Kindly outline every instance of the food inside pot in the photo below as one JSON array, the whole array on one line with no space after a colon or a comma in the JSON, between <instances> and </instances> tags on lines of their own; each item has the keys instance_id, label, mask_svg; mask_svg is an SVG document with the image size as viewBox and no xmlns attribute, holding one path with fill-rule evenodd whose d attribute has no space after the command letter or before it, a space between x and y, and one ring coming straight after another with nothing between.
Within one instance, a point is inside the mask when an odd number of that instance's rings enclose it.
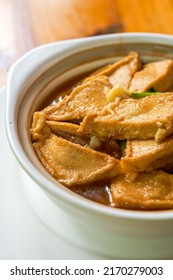
<instances>
[{"instance_id":1,"label":"food inside pot","mask_svg":"<svg viewBox=\"0 0 173 280\"><path fill-rule=\"evenodd\" d=\"M34 113L31 129L31 134L33 146L39 159L48 172L59 182L80 195L111 207L128 209L145 210L158 210L173 209L173 103L173 61L168 59L147 63L143 63L138 53L130 52L126 57L112 64L104 66L70 87L62 98L58 100L62 92L57 92L56 102L51 102L42 109Z\"/></svg>"}]
</instances>

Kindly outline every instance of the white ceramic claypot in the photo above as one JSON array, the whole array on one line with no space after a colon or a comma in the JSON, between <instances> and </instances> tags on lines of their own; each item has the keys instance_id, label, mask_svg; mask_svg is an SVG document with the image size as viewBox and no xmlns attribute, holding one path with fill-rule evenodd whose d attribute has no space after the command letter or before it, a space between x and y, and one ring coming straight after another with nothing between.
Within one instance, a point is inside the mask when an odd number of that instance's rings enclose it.
<instances>
[{"instance_id":1,"label":"white ceramic claypot","mask_svg":"<svg viewBox=\"0 0 173 280\"><path fill-rule=\"evenodd\" d=\"M35 48L24 56L10 68L7 84L6 113L6 125L7 133L10 145L17 159L23 168L33 180L33 184L36 183L56 206L60 208L73 218L78 221L81 226L80 234L82 234L83 242L84 247L88 249L112 258L135 259L171 259L173 256L173 211L144 212L119 209L114 209L91 201L81 197L64 187L48 174L43 167L34 152L31 143L29 131L32 115L35 110L37 110L41 103L49 93L59 85L80 74L96 68L113 61L122 57L131 51L138 51L145 61L151 60L157 60L163 58L173 58L173 36L143 33L123 33L121 34L109 35L78 39L54 43Z\"/></svg>"}]
</instances>

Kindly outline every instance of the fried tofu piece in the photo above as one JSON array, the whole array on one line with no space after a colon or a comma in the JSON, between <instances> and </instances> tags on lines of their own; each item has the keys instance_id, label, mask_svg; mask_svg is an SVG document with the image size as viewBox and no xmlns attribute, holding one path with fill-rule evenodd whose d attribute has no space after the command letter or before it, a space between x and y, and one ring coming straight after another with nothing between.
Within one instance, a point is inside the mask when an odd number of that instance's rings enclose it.
<instances>
[{"instance_id":1,"label":"fried tofu piece","mask_svg":"<svg viewBox=\"0 0 173 280\"><path fill-rule=\"evenodd\" d=\"M140 173L136 179L131 183L125 175L119 176L112 180L111 187L112 198L115 205L115 207L128 209L147 210L154 210L173 209L173 175L167 173L162 171L154 171L150 173Z\"/></svg>"},{"instance_id":2,"label":"fried tofu piece","mask_svg":"<svg viewBox=\"0 0 173 280\"><path fill-rule=\"evenodd\" d=\"M78 144L73 143L57 136L52 133L49 138L42 142L35 142L33 145L36 152L40 160L49 173L54 177L60 182L67 186L71 187L76 185L92 183L97 181L104 180L108 180L116 176L120 171L119 161L112 157L102 153L93 150L87 147L84 147Z\"/></svg>"},{"instance_id":3,"label":"fried tofu piece","mask_svg":"<svg viewBox=\"0 0 173 280\"><path fill-rule=\"evenodd\" d=\"M142 70L138 71L135 73L133 78L131 81L129 89L132 92L144 92L153 87L156 92L166 92L173 84L173 60L166 59L168 60L164 60L145 64Z\"/></svg>"},{"instance_id":4,"label":"fried tofu piece","mask_svg":"<svg viewBox=\"0 0 173 280\"><path fill-rule=\"evenodd\" d=\"M141 61L139 56L138 53L134 52L130 52L129 55L118 61L117 61L113 64L107 66L100 69L94 73L90 77L85 79L85 81L87 81L93 79L93 77L103 75L108 76L110 82L113 86L117 84L121 86L126 89L128 89L129 86L133 76L135 72L139 70L141 67Z\"/></svg>"},{"instance_id":5,"label":"fried tofu piece","mask_svg":"<svg viewBox=\"0 0 173 280\"><path fill-rule=\"evenodd\" d=\"M66 96L62 101L57 103L53 106L49 106L43 110L46 115L47 115L47 119L54 121L69 121L76 120L81 121L84 117L86 115L90 112L97 112L103 109L108 103L106 96L106 93L113 87L106 76L99 76L83 84L76 87L69 96Z\"/></svg>"},{"instance_id":6,"label":"fried tofu piece","mask_svg":"<svg viewBox=\"0 0 173 280\"><path fill-rule=\"evenodd\" d=\"M60 133L59 132L72 134L80 136L82 134L78 132L79 126L79 125L71 123L64 122L52 121L46 120L46 124L50 127L52 132L56 134Z\"/></svg>"},{"instance_id":7,"label":"fried tofu piece","mask_svg":"<svg viewBox=\"0 0 173 280\"><path fill-rule=\"evenodd\" d=\"M125 157L121 159L121 164L123 171L128 173L133 172L151 171L156 169L173 170L173 136L166 138L165 140L160 143L158 143L154 140L133 140L127 141L126 146L126 155Z\"/></svg>"},{"instance_id":8,"label":"fried tofu piece","mask_svg":"<svg viewBox=\"0 0 173 280\"><path fill-rule=\"evenodd\" d=\"M95 151L87 147L84 147L78 144L73 143L62 138L52 133L50 127L46 123L46 115L42 112L38 113L38 112L34 114L34 118L32 126L31 131L33 141L33 146L41 162L48 172L60 182L67 186L71 187L76 185L92 183L96 181L110 179L114 177L121 172L119 160L107 155L100 152Z\"/></svg>"},{"instance_id":9,"label":"fried tofu piece","mask_svg":"<svg viewBox=\"0 0 173 280\"><path fill-rule=\"evenodd\" d=\"M47 136L48 138L51 132L49 127L47 126L49 125L45 125L46 119L46 114L42 111L38 112L36 112L33 114L33 118L31 127L30 131L31 135L33 141L41 141L45 139Z\"/></svg>"},{"instance_id":10,"label":"fried tofu piece","mask_svg":"<svg viewBox=\"0 0 173 280\"><path fill-rule=\"evenodd\" d=\"M132 98L120 100L117 102L112 103L107 106L98 114L90 114L86 116L80 126L79 131L83 132L89 135L94 135L101 139L109 138L110 139L129 139L151 139L156 137L160 131L160 126L157 124L161 124L165 134L162 134L162 140L168 136L173 133L173 93L164 93L143 98L139 99L132 99Z\"/></svg>"},{"instance_id":11,"label":"fried tofu piece","mask_svg":"<svg viewBox=\"0 0 173 280\"><path fill-rule=\"evenodd\" d=\"M83 134L78 131L79 129L79 125L71 123L64 122L50 121L46 121L46 123L50 128L52 132L58 136L75 143L85 146L89 145L90 139L90 138Z\"/></svg>"}]
</instances>

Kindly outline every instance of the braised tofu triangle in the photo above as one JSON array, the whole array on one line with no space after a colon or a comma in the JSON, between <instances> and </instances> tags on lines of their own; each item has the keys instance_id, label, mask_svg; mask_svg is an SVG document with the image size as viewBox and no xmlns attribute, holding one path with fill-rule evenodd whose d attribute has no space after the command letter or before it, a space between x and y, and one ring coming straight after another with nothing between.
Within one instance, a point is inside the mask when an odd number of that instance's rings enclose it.
<instances>
[{"instance_id":1,"label":"braised tofu triangle","mask_svg":"<svg viewBox=\"0 0 173 280\"><path fill-rule=\"evenodd\" d=\"M94 135L102 139L108 138L111 139L150 139L155 138L160 130L158 123L162 123L162 128L164 131L164 135L162 135L162 140L168 136L173 132L173 93L164 93L143 98L139 99L133 99L131 98L120 100L117 102L112 103L105 107L100 113L94 114L91 113L86 116L80 126L79 131L89 135Z\"/></svg>"},{"instance_id":2,"label":"braised tofu triangle","mask_svg":"<svg viewBox=\"0 0 173 280\"><path fill-rule=\"evenodd\" d=\"M141 61L139 56L138 53L134 52L130 52L128 55L112 64L97 71L91 75L92 76L84 80L87 81L93 79L93 77L97 76L104 75L108 77L110 82L113 86L117 84L127 89L129 86L135 72L141 69Z\"/></svg>"},{"instance_id":3,"label":"braised tofu triangle","mask_svg":"<svg viewBox=\"0 0 173 280\"><path fill-rule=\"evenodd\" d=\"M107 155L93 150L88 147L84 147L78 144L73 143L62 138L52 133L50 127L43 121L45 116L46 121L46 115L42 112L40 116L41 120L40 121L38 113L36 113L35 118L31 131L34 142L33 141L33 146L41 162L48 172L60 182L70 187L77 185L90 183L93 182L110 179L114 177L118 174L120 174L121 169L120 168L119 160Z\"/></svg>"},{"instance_id":4,"label":"braised tofu triangle","mask_svg":"<svg viewBox=\"0 0 173 280\"><path fill-rule=\"evenodd\" d=\"M79 125L71 123L54 121L49 121L49 120L45 122L48 125L52 132L58 136L75 143L79 144L83 146L89 146L90 138L90 137L79 132Z\"/></svg>"},{"instance_id":5,"label":"braised tofu triangle","mask_svg":"<svg viewBox=\"0 0 173 280\"><path fill-rule=\"evenodd\" d=\"M136 72L133 77L130 84L129 89L132 92L144 92L149 89L153 87L155 91L162 92L170 91L169 90L170 88L173 84L173 61L168 59L166 60L158 61L145 64L141 70Z\"/></svg>"},{"instance_id":6,"label":"braised tofu triangle","mask_svg":"<svg viewBox=\"0 0 173 280\"><path fill-rule=\"evenodd\" d=\"M47 119L54 121L71 121L76 120L80 121L90 112L97 112L103 109L108 103L106 97L106 93L113 87L106 76L99 76L83 84L76 87L69 96L67 96L60 102L59 102L53 106L50 106L44 109L44 113L47 115Z\"/></svg>"},{"instance_id":7,"label":"braised tofu triangle","mask_svg":"<svg viewBox=\"0 0 173 280\"><path fill-rule=\"evenodd\" d=\"M114 158L99 152L93 150L87 147L82 147L81 145L73 143L57 136L53 134L43 142L35 142L33 145L38 156L42 163L50 174L54 177L60 182L68 186L72 186L105 180L110 179L116 176L120 171L119 161Z\"/></svg>"},{"instance_id":8,"label":"braised tofu triangle","mask_svg":"<svg viewBox=\"0 0 173 280\"><path fill-rule=\"evenodd\" d=\"M161 143L157 143L154 139L148 140L128 140L126 143L126 155L121 160L121 165L124 173L150 171L158 169L166 170L170 171L173 170L173 137L171 134L171 136L167 138L163 141Z\"/></svg>"},{"instance_id":9,"label":"braised tofu triangle","mask_svg":"<svg viewBox=\"0 0 173 280\"><path fill-rule=\"evenodd\" d=\"M111 187L112 198L114 203L116 207L130 209L144 210L173 209L173 177L172 175L162 171L154 171L150 173L140 173L134 181L130 181L127 175L122 175L112 180Z\"/></svg>"}]
</instances>

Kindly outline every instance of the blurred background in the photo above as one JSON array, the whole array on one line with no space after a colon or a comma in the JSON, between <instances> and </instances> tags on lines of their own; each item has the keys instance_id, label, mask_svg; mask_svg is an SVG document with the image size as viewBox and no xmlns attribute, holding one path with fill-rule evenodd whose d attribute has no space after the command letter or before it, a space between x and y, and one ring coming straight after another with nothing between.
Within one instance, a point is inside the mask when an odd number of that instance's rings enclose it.
<instances>
[{"instance_id":1,"label":"blurred background","mask_svg":"<svg viewBox=\"0 0 173 280\"><path fill-rule=\"evenodd\" d=\"M0 86L5 84L7 73L9 68L18 58L31 49L42 44L48 43L60 40L83 37L104 34L123 32L149 32L169 34L173 34L173 0L83 0L0 0Z\"/></svg>"}]
</instances>

